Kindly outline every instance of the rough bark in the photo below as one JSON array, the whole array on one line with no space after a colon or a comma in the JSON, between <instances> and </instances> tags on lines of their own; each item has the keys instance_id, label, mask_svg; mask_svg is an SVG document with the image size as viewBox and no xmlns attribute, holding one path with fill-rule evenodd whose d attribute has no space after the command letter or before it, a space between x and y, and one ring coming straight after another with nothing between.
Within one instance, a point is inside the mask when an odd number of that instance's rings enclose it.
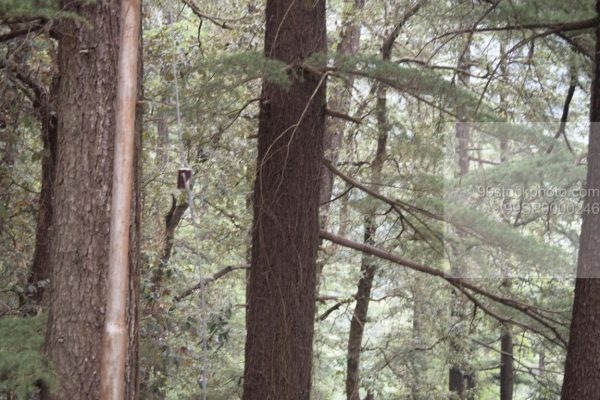
<instances>
[{"instance_id":1,"label":"rough bark","mask_svg":"<svg viewBox=\"0 0 600 400\"><path fill-rule=\"evenodd\" d=\"M573 308L562 393L562 400L597 399L600 393L600 342L598 338L600 330L600 278L600 230L600 214L592 210L600 205L600 198L590 189L600 189L600 27L595 27L596 42L595 63L593 74L591 93L589 146L588 147L586 187L588 193L584 200L584 209L591 210L583 214ZM600 1L596 2L596 11L600 14Z\"/></svg>"},{"instance_id":2,"label":"rough bark","mask_svg":"<svg viewBox=\"0 0 600 400\"><path fill-rule=\"evenodd\" d=\"M249 274L245 372L243 398L247 400L309 400L311 384L311 368L316 289L316 259L319 240L319 192L314 190L320 184L325 124L325 77L312 74L300 66L309 56L326 50L325 1L268 0L266 6L265 55L296 67L290 73L290 87L284 88L264 80L259 120L257 169L253 202L254 216L252 238L251 268Z\"/></svg>"},{"instance_id":3,"label":"rough bark","mask_svg":"<svg viewBox=\"0 0 600 400\"><path fill-rule=\"evenodd\" d=\"M86 20L62 19L57 28L59 35L59 81L56 101L58 150L53 189L49 263L51 267L49 315L45 349L58 374L59 388L54 394L44 393L44 398L57 399L94 399L99 397L100 347L104 316L108 254L115 118L116 71L119 29L119 6L117 1L95 2L70 2L64 4L65 10L76 13ZM137 398L138 376L137 351L139 278L139 236L141 204L139 200L141 129L141 107L137 106L135 174L132 203L133 213L130 234L130 273L128 306L129 350L126 372L126 399Z\"/></svg>"}]
</instances>

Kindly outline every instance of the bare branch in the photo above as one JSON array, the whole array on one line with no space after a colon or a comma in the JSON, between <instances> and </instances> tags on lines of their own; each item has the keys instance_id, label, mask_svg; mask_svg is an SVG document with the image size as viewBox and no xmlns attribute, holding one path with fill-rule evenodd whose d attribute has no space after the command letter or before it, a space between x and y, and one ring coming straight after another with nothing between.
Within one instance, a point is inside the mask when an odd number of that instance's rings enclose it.
<instances>
[{"instance_id":1,"label":"bare branch","mask_svg":"<svg viewBox=\"0 0 600 400\"><path fill-rule=\"evenodd\" d=\"M203 286L213 282L233 271L245 269L249 269L249 265L239 265L237 266L233 265L229 265L220 270L214 274L210 277L203 280L192 286L173 298L177 302L178 302L192 294L194 291L199 290Z\"/></svg>"}]
</instances>

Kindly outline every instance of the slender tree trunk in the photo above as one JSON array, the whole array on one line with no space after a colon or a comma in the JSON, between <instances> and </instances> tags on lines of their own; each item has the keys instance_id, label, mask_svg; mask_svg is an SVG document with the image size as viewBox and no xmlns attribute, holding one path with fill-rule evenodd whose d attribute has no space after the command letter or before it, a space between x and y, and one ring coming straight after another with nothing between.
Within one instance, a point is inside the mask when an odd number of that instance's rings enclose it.
<instances>
[{"instance_id":1,"label":"slender tree trunk","mask_svg":"<svg viewBox=\"0 0 600 400\"><path fill-rule=\"evenodd\" d=\"M466 334L463 324L466 317L464 310L465 306L464 299L460 293L455 292L451 311L452 317L452 325L456 327L458 333L450 341L451 361L449 372L449 389L452 399L456 398L461 400L474 398L473 390L476 382L474 374L468 362L466 354L466 348L461 342ZM468 174L470 167L469 145L470 141L470 128L467 122L465 106L459 104L457 111L458 121L456 122L455 133L457 144L456 151L458 156L459 176ZM470 52L470 41L458 62L458 79L461 85L469 86ZM456 276L461 276L464 272L460 257L456 264L452 265L452 273Z\"/></svg>"},{"instance_id":2,"label":"slender tree trunk","mask_svg":"<svg viewBox=\"0 0 600 400\"><path fill-rule=\"evenodd\" d=\"M51 89L38 94L37 108L40 120L44 153L41 167L42 171L41 188L39 199L36 232L35 245L30 276L27 283L35 289L29 296L34 302L39 304L43 298L45 286L50 275L49 265L50 247L49 249L50 237L49 230L52 218L52 189L55 176L56 161L58 152L57 143L57 120L53 108L56 95L56 88L54 84Z\"/></svg>"},{"instance_id":3,"label":"slender tree trunk","mask_svg":"<svg viewBox=\"0 0 600 400\"><path fill-rule=\"evenodd\" d=\"M593 211L600 206L599 195L592 190L597 191L600 187L600 27L595 27L596 41L595 63L591 90L590 129L587 162L586 195L583 208L590 211L583 213L574 301L562 394L562 400L597 399L600 393L600 342L598 338L600 331L600 278L600 229L600 213ZM600 1L596 2L596 11L600 14Z\"/></svg>"},{"instance_id":4,"label":"slender tree trunk","mask_svg":"<svg viewBox=\"0 0 600 400\"><path fill-rule=\"evenodd\" d=\"M57 116L57 139L58 152L52 200L52 214L49 264L51 268L49 318L46 336L46 351L58 374L60 386L56 393L44 393L44 398L59 399L99 399L100 348L106 301L106 290L115 121L116 74L119 28L119 6L117 1L89 2L65 2L64 9L78 14L86 21L64 18L56 29L59 34L59 81L56 106ZM129 349L126 370L126 399L137 398L138 376L137 352L139 277L139 251L140 203L139 199L141 130L141 107L137 107L135 172L132 202L132 220L130 228L128 322Z\"/></svg>"},{"instance_id":5,"label":"slender tree trunk","mask_svg":"<svg viewBox=\"0 0 600 400\"><path fill-rule=\"evenodd\" d=\"M513 400L514 375L513 360L513 342L511 324L503 324L502 327L500 345L501 352L500 357L500 400ZM508 161L508 140L503 136L500 141L500 159L502 163ZM512 284L512 280L509 275L510 273L505 266L503 269L503 284L501 284L509 297ZM508 77L508 67L505 60L506 47L504 42L502 42L500 52L501 56L504 60L501 65L501 72L503 77ZM505 96L501 94L500 106L503 113L506 117L508 106ZM507 201L510 199L506 198L502 201Z\"/></svg>"},{"instance_id":6,"label":"slender tree trunk","mask_svg":"<svg viewBox=\"0 0 600 400\"><path fill-rule=\"evenodd\" d=\"M361 12L364 6L365 0L353 0L354 7L351 12L346 14L342 25L341 38L337 48L336 58L339 59L345 56L350 56L354 55L358 52L360 44L360 29L361 25L353 14ZM347 121L337 118L329 118L323 144L325 157L335 165L338 159L340 147ZM346 114L349 112L351 101L352 91L354 84L354 76L351 76L344 80L344 84L339 86L334 86L328 102L328 107L333 110ZM324 204L321 208L321 228L325 230L328 219L329 201L331 199L334 180L334 174L327 168L323 168L321 188L320 186L321 203Z\"/></svg>"},{"instance_id":7,"label":"slender tree trunk","mask_svg":"<svg viewBox=\"0 0 600 400\"><path fill-rule=\"evenodd\" d=\"M310 395L312 352L316 290L316 259L319 242L319 191L314 191L320 184L325 126L325 76L316 75L300 67L310 55L326 52L325 1L268 0L266 6L265 55L293 66L290 87L284 88L264 80L259 121L257 170L253 203L254 213L251 266L249 277L245 373L243 399L248 400L308 400Z\"/></svg>"},{"instance_id":8,"label":"slender tree trunk","mask_svg":"<svg viewBox=\"0 0 600 400\"><path fill-rule=\"evenodd\" d=\"M361 261L361 276L359 280L356 297L356 302L350 327L347 354L346 387L346 395L348 400L360 400L360 358L364 328L367 321L368 310L373 282L376 274L376 266L368 255L363 254ZM372 170L371 182L375 186L371 189L379 193L378 184L381 180L381 174L386 155L386 147L390 128L387 113L387 87L381 83L377 90L376 116L379 134L376 153L371 166ZM408 20L417 13L420 8L425 4L427 0L421 0L408 9L382 43L382 58L385 63L391 61L392 48L401 30ZM364 244L374 245L377 227L375 219L376 208L372 208L367 214L364 225ZM373 395L369 392L368 397Z\"/></svg>"},{"instance_id":9,"label":"slender tree trunk","mask_svg":"<svg viewBox=\"0 0 600 400\"><path fill-rule=\"evenodd\" d=\"M500 400L512 400L513 396L513 345L512 334L510 328L504 327L501 339L501 351L500 384Z\"/></svg>"},{"instance_id":10,"label":"slender tree trunk","mask_svg":"<svg viewBox=\"0 0 600 400\"><path fill-rule=\"evenodd\" d=\"M359 392L360 388L360 358L364 328L367 321L368 310L373 282L377 268L372 258L363 253L361 261L361 274L356 295L356 302L350 326L347 355L346 386L347 400L360 400ZM381 173L386 154L386 147L389 130L389 126L387 118L387 103L386 99L387 87L381 85L378 90L377 105L377 116L379 131L377 150L372 166L372 174L371 181L374 185L372 189L378 192L379 188L378 184L381 179ZM375 245L375 236L377 229L375 218L376 209L372 208L367 214L364 225L364 244Z\"/></svg>"}]
</instances>

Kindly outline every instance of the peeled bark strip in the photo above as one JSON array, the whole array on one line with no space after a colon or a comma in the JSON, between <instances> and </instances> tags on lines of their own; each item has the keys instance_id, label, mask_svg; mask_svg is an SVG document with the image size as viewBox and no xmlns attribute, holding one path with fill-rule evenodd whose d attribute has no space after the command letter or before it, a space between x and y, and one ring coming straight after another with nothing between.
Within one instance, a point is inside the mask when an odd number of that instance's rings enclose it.
<instances>
[{"instance_id":1,"label":"peeled bark strip","mask_svg":"<svg viewBox=\"0 0 600 400\"><path fill-rule=\"evenodd\" d=\"M107 278L106 311L102 341L100 396L101 400L124 400L126 391L126 368L128 352L128 325L127 320L129 284L129 233L132 217L133 182L136 169L134 163L136 148L135 132L139 53L141 14L141 0L121 0L119 51L117 70L117 79L114 142L113 171L109 251L109 261Z\"/></svg>"},{"instance_id":2,"label":"peeled bark strip","mask_svg":"<svg viewBox=\"0 0 600 400\"><path fill-rule=\"evenodd\" d=\"M268 0L266 7L265 55L296 67L290 72L291 86L284 88L264 80L259 120L257 172L254 191L251 268L249 274L247 328L244 388L243 399L248 400L309 400L311 379L312 344L314 329L316 278L316 259L319 240L319 192L325 123L325 76L313 75L300 66L310 55L326 52L325 1Z\"/></svg>"},{"instance_id":3,"label":"peeled bark strip","mask_svg":"<svg viewBox=\"0 0 600 400\"><path fill-rule=\"evenodd\" d=\"M562 394L562 400L597 399L600 393L600 342L598 338L600 331L600 256L600 214L591 211L600 204L600 200L591 190L600 188L600 27L596 27L596 52L591 93L590 128L587 162L587 171L586 186L588 193L584 201L584 209L589 207L590 212L584 212L580 238L580 243L573 309ZM596 10L600 14L600 1L596 2Z\"/></svg>"},{"instance_id":4,"label":"peeled bark strip","mask_svg":"<svg viewBox=\"0 0 600 400\"><path fill-rule=\"evenodd\" d=\"M119 28L119 7L117 1L87 2L69 2L64 3L64 10L76 13L84 19L62 19L56 30L59 34L59 82L56 102L58 151L52 201L53 212L50 230L50 295L48 329L46 335L46 353L57 371L60 385L55 394L43 393L44 399L98 399L100 395L100 353L105 310L112 178L115 117L116 74ZM126 369L126 399L137 398L138 375L137 354L137 304L139 293L139 220L140 212L139 189L139 152L141 141L141 108L137 107L135 172L133 196L131 204L133 217L130 229L128 311L127 318L129 347Z\"/></svg>"}]
</instances>

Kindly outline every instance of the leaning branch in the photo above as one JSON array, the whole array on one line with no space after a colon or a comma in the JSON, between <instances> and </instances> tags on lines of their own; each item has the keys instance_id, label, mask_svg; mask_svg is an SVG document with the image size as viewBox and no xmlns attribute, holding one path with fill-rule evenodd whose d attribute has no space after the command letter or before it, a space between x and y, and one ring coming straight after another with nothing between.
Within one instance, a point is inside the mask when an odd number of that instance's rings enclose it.
<instances>
[{"instance_id":1,"label":"leaning branch","mask_svg":"<svg viewBox=\"0 0 600 400\"><path fill-rule=\"evenodd\" d=\"M336 118L342 119L357 124L361 124L362 120L358 118L354 117L351 116L338 111L332 110L328 108L325 109L325 114L331 117Z\"/></svg>"},{"instance_id":2,"label":"leaning branch","mask_svg":"<svg viewBox=\"0 0 600 400\"><path fill-rule=\"evenodd\" d=\"M453 36L462 34L466 34L486 32L497 32L517 30L529 30L546 29L547 34L552 34L562 32L577 31L597 27L600 23L600 17L595 17L590 19L584 20L560 23L540 23L516 25L509 25L498 27L489 27L470 29L470 28L446 32L436 38L439 39L448 36Z\"/></svg>"},{"instance_id":3,"label":"leaning branch","mask_svg":"<svg viewBox=\"0 0 600 400\"><path fill-rule=\"evenodd\" d=\"M566 346L567 342L553 325L548 322L546 317L539 313L533 305L527 304L505 297L500 296L490 292L464 279L449 274L429 266L412 261L382 250L376 247L361 243L356 242L325 231L320 231L320 237L331 242L369 254L426 274L438 277L443 279L463 292L467 290L487 298L495 302L514 309L524 314L546 328L550 330L559 342Z\"/></svg>"},{"instance_id":4,"label":"leaning branch","mask_svg":"<svg viewBox=\"0 0 600 400\"><path fill-rule=\"evenodd\" d=\"M195 15L201 19L205 19L209 21L220 28L229 30L232 29L228 24L227 26L227 21L220 18L207 15L203 13L195 3L191 0L182 0L182 2L190 8Z\"/></svg>"},{"instance_id":5,"label":"leaning branch","mask_svg":"<svg viewBox=\"0 0 600 400\"><path fill-rule=\"evenodd\" d=\"M244 269L249 269L249 265L239 265L237 266L233 265L229 265L220 270L214 274L210 277L202 280L193 286L185 290L173 298L177 303L190 295L195 291L200 289L206 285L215 281L226 275L231 272Z\"/></svg>"}]
</instances>

